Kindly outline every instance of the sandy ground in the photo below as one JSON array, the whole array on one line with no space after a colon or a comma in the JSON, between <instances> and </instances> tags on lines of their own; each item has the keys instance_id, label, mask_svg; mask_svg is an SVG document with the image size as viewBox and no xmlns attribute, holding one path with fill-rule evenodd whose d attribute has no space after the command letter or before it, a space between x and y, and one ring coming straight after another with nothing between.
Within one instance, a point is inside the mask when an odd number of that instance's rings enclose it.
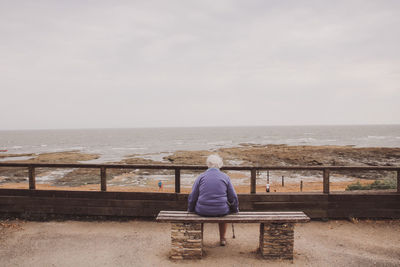
<instances>
[{"instance_id":1,"label":"sandy ground","mask_svg":"<svg viewBox=\"0 0 400 267\"><path fill-rule=\"evenodd\" d=\"M294 262L286 261L275 261L263 260L255 253L258 243L258 224L235 224L236 239L232 239L230 227L227 234L229 244L225 247L218 246L217 224L206 224L204 244L206 256L201 260L193 260L176 262L169 260L170 236L170 227L168 223L135 220L126 222L88 222L76 221L54 222L42 222L0 221L0 266L263 266L267 264L271 266L400 266L400 221L335 221L323 222L313 221L309 223L295 225L295 255Z\"/></svg>"}]
</instances>

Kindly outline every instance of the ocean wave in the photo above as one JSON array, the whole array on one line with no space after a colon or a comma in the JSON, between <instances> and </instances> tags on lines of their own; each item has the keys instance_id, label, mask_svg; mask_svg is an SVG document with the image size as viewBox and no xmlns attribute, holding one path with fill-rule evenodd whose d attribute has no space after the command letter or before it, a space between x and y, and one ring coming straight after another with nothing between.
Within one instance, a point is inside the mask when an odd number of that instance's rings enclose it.
<instances>
[{"instance_id":1,"label":"ocean wave","mask_svg":"<svg viewBox=\"0 0 400 267\"><path fill-rule=\"evenodd\" d=\"M143 154L134 156L134 158L138 158L149 159L155 161L165 161L164 158L165 157L173 154L170 152L161 152L159 153L155 153Z\"/></svg>"},{"instance_id":2,"label":"ocean wave","mask_svg":"<svg viewBox=\"0 0 400 267\"><path fill-rule=\"evenodd\" d=\"M35 157L27 156L21 156L19 157L10 157L0 158L0 161L12 161L27 160L32 159Z\"/></svg>"},{"instance_id":3,"label":"ocean wave","mask_svg":"<svg viewBox=\"0 0 400 267\"><path fill-rule=\"evenodd\" d=\"M146 147L117 147L113 148L110 149L114 150L145 150L149 148Z\"/></svg>"},{"instance_id":4,"label":"ocean wave","mask_svg":"<svg viewBox=\"0 0 400 267\"><path fill-rule=\"evenodd\" d=\"M234 143L231 141L233 140L227 140L225 141L221 141L211 142L207 142L208 145L214 145L218 146L230 144Z\"/></svg>"},{"instance_id":5,"label":"ocean wave","mask_svg":"<svg viewBox=\"0 0 400 267\"><path fill-rule=\"evenodd\" d=\"M62 169L58 170L55 170L45 175L40 176L36 176L36 181L39 183L44 183L62 178L67 174L73 171L75 169Z\"/></svg>"},{"instance_id":6,"label":"ocean wave","mask_svg":"<svg viewBox=\"0 0 400 267\"><path fill-rule=\"evenodd\" d=\"M173 143L177 145L181 145L185 143L184 142L183 140L174 140L174 142Z\"/></svg>"},{"instance_id":7,"label":"ocean wave","mask_svg":"<svg viewBox=\"0 0 400 267\"><path fill-rule=\"evenodd\" d=\"M390 136L368 136L369 139L383 139L390 138Z\"/></svg>"},{"instance_id":8,"label":"ocean wave","mask_svg":"<svg viewBox=\"0 0 400 267\"><path fill-rule=\"evenodd\" d=\"M74 146L76 147L72 146L74 147L70 147L67 149L74 150L82 150L86 147L80 146Z\"/></svg>"},{"instance_id":9,"label":"ocean wave","mask_svg":"<svg viewBox=\"0 0 400 267\"><path fill-rule=\"evenodd\" d=\"M244 161L242 160L227 160L227 163L230 165L239 165L244 163Z\"/></svg>"},{"instance_id":10,"label":"ocean wave","mask_svg":"<svg viewBox=\"0 0 400 267\"><path fill-rule=\"evenodd\" d=\"M317 141L317 139L309 137L305 138L301 138L287 139L286 142L289 143L309 143Z\"/></svg>"}]
</instances>

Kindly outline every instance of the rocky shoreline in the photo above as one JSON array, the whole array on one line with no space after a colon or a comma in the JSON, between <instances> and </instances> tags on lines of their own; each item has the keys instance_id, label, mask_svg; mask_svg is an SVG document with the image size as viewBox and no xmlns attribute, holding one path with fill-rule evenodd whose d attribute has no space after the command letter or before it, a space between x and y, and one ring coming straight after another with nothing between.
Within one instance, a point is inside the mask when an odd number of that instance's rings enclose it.
<instances>
[{"instance_id":1,"label":"rocky shoreline","mask_svg":"<svg viewBox=\"0 0 400 267\"><path fill-rule=\"evenodd\" d=\"M399 166L400 158L400 148L373 147L367 148L358 148L350 146L302 146L242 144L238 147L222 148L210 151L205 150L189 151L178 151L166 156L160 161L142 158L140 154L133 154L118 162L106 162L110 164L169 164L192 165L204 165L206 157L212 153L218 153L224 160L225 165L234 166L318 166L322 165L335 166ZM37 182L57 186L85 186L99 183L99 169L69 169L71 170L38 168L36 172ZM144 188L149 186L153 187L157 179L165 180L167 187L174 182L166 177L172 177L174 173L169 170L125 170L111 169L106 172L109 185L136 186ZM89 154L78 151L54 152L53 153L13 155L2 154L2 157L32 156L32 159L20 160L14 160L11 162L38 163L81 163L100 158L100 154ZM26 168L17 168L1 167L0 172L0 185L26 182L28 174ZM333 177L345 177L352 179L374 180L379 179L394 179L394 173L380 171L356 172L358 173L342 171L333 173ZM308 171L298 171L294 174L285 172L275 172L274 176L299 177L314 177L316 172ZM199 172L190 172L182 175L183 179L187 178L188 187L193 180ZM240 179L246 184L247 174L236 172L230 175L235 179ZM260 175L263 180L266 175Z\"/></svg>"}]
</instances>

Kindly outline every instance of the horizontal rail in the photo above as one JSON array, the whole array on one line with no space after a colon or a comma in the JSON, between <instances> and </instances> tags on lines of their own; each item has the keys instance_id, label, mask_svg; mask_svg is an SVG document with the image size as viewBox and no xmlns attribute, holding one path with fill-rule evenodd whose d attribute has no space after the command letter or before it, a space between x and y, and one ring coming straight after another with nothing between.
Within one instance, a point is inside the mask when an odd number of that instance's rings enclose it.
<instances>
[{"instance_id":1,"label":"horizontal rail","mask_svg":"<svg viewBox=\"0 0 400 267\"><path fill-rule=\"evenodd\" d=\"M1 162L0 167L21 167L28 168L29 172L29 190L36 190L35 175L35 168L87 168L100 169L100 177L101 191L107 191L106 169L161 169L174 170L175 174L175 193L180 193L181 181L181 170L205 170L209 167L202 165L156 165L134 164L89 164L43 163L23 163ZM330 171L397 171L397 192L400 193L400 166L225 166L220 169L225 170L250 171L250 192L255 195L256 191L256 181L257 171L268 170L281 170L285 171L296 170L323 171L323 193L328 194L330 193L330 183L329 181Z\"/></svg>"},{"instance_id":2,"label":"horizontal rail","mask_svg":"<svg viewBox=\"0 0 400 267\"><path fill-rule=\"evenodd\" d=\"M96 168L119 169L168 169L173 170L177 169L186 170L206 170L208 167L204 165L155 165L133 164L86 164L46 163L17 163L6 162L0 163L0 167L24 167L47 168ZM223 170L292 170L310 170L321 171L325 170L336 171L346 170L355 171L374 171L372 170L381 171L400 171L400 166L324 166L319 166L225 166L220 169Z\"/></svg>"}]
</instances>

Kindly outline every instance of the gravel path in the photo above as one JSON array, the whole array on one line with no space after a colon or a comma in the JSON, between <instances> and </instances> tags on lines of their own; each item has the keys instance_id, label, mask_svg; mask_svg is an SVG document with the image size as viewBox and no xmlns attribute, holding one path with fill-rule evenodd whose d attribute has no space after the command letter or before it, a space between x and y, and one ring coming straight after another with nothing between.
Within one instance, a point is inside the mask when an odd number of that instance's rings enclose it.
<instances>
[{"instance_id":1,"label":"gravel path","mask_svg":"<svg viewBox=\"0 0 400 267\"><path fill-rule=\"evenodd\" d=\"M295 255L294 264L287 261L267 261L262 259L255 253L258 243L258 224L235 224L236 239L231 239L231 232L228 231L228 244L225 248L218 246L217 224L206 224L204 244L206 256L201 260L178 262L170 261L168 257L170 242L169 224L138 220L126 222L89 222L75 221L53 222L12 222L0 221L0 266L160 266L262 266L267 263L271 266L400 266L400 221L338 221L320 222L314 221L309 223L295 225Z\"/></svg>"}]
</instances>

